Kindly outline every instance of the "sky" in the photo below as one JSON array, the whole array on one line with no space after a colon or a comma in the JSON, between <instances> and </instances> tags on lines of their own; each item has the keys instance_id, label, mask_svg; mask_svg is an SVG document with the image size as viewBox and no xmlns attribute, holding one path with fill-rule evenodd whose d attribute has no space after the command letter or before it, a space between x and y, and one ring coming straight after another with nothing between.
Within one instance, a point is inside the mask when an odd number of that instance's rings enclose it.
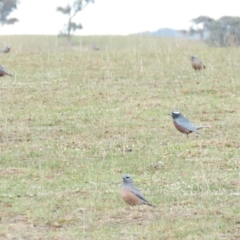
<instances>
[{"instance_id":1,"label":"sky","mask_svg":"<svg viewBox=\"0 0 240 240\"><path fill-rule=\"evenodd\" d=\"M81 35L127 35L133 33L137 33L145 31L155 31L161 28L167 27L177 29L188 29L191 24L190 20L201 15L208 16L212 18L217 19L223 16L240 16L239 8L239 4L237 0L202 0L198 1L188 0L167 0L163 1L159 0L95 0L95 3L90 4L73 19L77 22L83 24L83 29L75 33ZM67 21L66 16L61 13L56 11L56 6L65 6L74 0L19 0L22 2L18 5L18 9L9 16L19 18L19 22L12 25L1 26L1 34L34 34L57 35Z\"/></svg>"}]
</instances>

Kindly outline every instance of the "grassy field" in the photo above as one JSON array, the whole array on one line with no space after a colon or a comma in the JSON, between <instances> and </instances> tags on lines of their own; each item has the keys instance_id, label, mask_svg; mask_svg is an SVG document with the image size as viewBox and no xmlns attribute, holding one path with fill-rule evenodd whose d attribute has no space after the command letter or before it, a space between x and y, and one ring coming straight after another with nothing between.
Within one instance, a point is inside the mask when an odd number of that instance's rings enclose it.
<instances>
[{"instance_id":1,"label":"grassy field","mask_svg":"<svg viewBox=\"0 0 240 240\"><path fill-rule=\"evenodd\" d=\"M47 36L1 36L1 46L11 45L11 53L0 55L1 63L14 77L4 77L0 79L0 152L0 239L47 239L51 240L86 239L211 239L240 239L240 206L239 202L240 178L239 172L240 162L240 48L212 48L200 42L186 40L131 36L123 37L75 37L71 48L66 47L65 40ZM129 207L120 197L119 192L123 173L131 174L136 184L150 202L154 203L157 208L146 206ZM202 136L192 133L187 137L176 130L169 113L174 110L179 110L193 122L199 125L209 125L212 129L202 129ZM190 67L190 55L195 55L202 59L207 69L197 73ZM92 51L92 44L102 47L101 51Z\"/></svg>"}]
</instances>

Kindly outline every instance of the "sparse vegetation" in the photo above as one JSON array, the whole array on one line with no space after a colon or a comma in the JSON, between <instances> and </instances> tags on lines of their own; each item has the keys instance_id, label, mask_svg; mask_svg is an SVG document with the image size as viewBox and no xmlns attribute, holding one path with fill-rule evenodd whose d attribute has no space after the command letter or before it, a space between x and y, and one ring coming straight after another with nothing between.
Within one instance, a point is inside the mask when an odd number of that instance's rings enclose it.
<instances>
[{"instance_id":1,"label":"sparse vegetation","mask_svg":"<svg viewBox=\"0 0 240 240\"><path fill-rule=\"evenodd\" d=\"M69 4L65 7L62 7L58 6L56 10L68 16L68 21L64 28L60 31L59 36L63 36L67 38L67 43L69 47L71 45L71 41L72 35L76 30L79 30L83 28L82 24L80 23L73 22L73 18L86 7L89 3L93 3L95 1L93 0L84 0L86 1L80 0L75 0L72 4L68 3Z\"/></svg>"},{"instance_id":2,"label":"sparse vegetation","mask_svg":"<svg viewBox=\"0 0 240 240\"><path fill-rule=\"evenodd\" d=\"M1 188L0 193L0 239L178 239L240 239L240 218L239 195L240 182L239 167L240 144L239 137L240 98L239 67L239 48L211 48L203 43L194 41L135 36L123 37L73 37L73 48L66 48L64 39L45 36L1 36L2 40L12 47L11 53L2 57L1 64L15 76L1 78L0 83L1 98L0 163ZM119 194L122 173L130 173L148 200L157 205L156 209L146 206L131 208L124 203ZM203 129L201 137L193 133L188 138L176 130L169 115L170 111L178 109L195 124L210 125L211 129ZM197 55L206 65L207 69L198 73L193 70L190 63L190 55ZM103 51L92 51L92 43L105 47Z\"/></svg>"}]
</instances>

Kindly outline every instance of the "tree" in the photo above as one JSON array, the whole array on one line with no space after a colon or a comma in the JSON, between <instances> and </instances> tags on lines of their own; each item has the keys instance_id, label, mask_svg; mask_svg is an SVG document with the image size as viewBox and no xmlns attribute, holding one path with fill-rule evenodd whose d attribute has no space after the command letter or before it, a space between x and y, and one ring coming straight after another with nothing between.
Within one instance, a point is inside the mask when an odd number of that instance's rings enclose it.
<instances>
[{"instance_id":1,"label":"tree","mask_svg":"<svg viewBox=\"0 0 240 240\"><path fill-rule=\"evenodd\" d=\"M65 25L64 29L60 31L60 35L62 36L66 36L68 46L72 45L71 44L71 37L74 32L78 29L82 29L83 28L81 23L76 23L71 20L76 16L78 12L82 11L89 3L94 2L94 0L75 0L71 5L69 4L65 7L58 6L56 10L68 16L68 23L66 24Z\"/></svg>"},{"instance_id":2,"label":"tree","mask_svg":"<svg viewBox=\"0 0 240 240\"><path fill-rule=\"evenodd\" d=\"M208 39L207 40L208 43L212 44L216 44L220 46L235 46L240 44L240 17L234 17L224 16L219 19L213 23L209 26L210 35Z\"/></svg>"},{"instance_id":3,"label":"tree","mask_svg":"<svg viewBox=\"0 0 240 240\"><path fill-rule=\"evenodd\" d=\"M0 0L0 22L2 25L7 24L13 24L19 20L16 18L8 18L9 14L13 11L17 9L17 4L21 3L20 2L19 0Z\"/></svg>"},{"instance_id":4,"label":"tree","mask_svg":"<svg viewBox=\"0 0 240 240\"><path fill-rule=\"evenodd\" d=\"M191 20L191 21L193 24L190 28L189 32L191 36L192 35L195 35L193 34L198 33L200 36L200 40L203 40L204 38L204 34L208 29L210 24L215 21L215 20L207 16L198 16L200 17Z\"/></svg>"}]
</instances>

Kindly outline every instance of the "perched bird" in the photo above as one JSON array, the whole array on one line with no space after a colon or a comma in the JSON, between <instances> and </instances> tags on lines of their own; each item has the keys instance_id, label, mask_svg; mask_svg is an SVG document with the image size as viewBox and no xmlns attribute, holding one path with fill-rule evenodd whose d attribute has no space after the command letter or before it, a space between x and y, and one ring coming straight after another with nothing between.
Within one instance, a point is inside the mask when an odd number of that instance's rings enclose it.
<instances>
[{"instance_id":1,"label":"perched bird","mask_svg":"<svg viewBox=\"0 0 240 240\"><path fill-rule=\"evenodd\" d=\"M121 192L120 192L123 199L126 203L132 206L141 204L145 204L150 206L155 207L155 206L148 202L142 193L136 188L130 175L128 174L124 174L123 176L123 180L121 190Z\"/></svg>"},{"instance_id":2,"label":"perched bird","mask_svg":"<svg viewBox=\"0 0 240 240\"><path fill-rule=\"evenodd\" d=\"M205 70L206 66L204 65L203 65L202 61L195 56L193 56L191 57L191 61L192 67L196 70L200 70L204 68Z\"/></svg>"},{"instance_id":3,"label":"perched bird","mask_svg":"<svg viewBox=\"0 0 240 240\"><path fill-rule=\"evenodd\" d=\"M12 76L13 76L13 75L7 72L4 68L4 66L3 68L0 64L0 77L7 75Z\"/></svg>"},{"instance_id":4,"label":"perched bird","mask_svg":"<svg viewBox=\"0 0 240 240\"><path fill-rule=\"evenodd\" d=\"M11 52L10 51L10 47L5 47L4 49L0 50L0 52L5 53Z\"/></svg>"},{"instance_id":5,"label":"perched bird","mask_svg":"<svg viewBox=\"0 0 240 240\"><path fill-rule=\"evenodd\" d=\"M196 131L202 128L211 128L208 126L197 126L192 123L186 118L178 111L175 111L170 114L172 116L173 120L173 122L178 131L179 131L188 135L189 133L194 132L198 134L200 134L200 132Z\"/></svg>"}]
</instances>

